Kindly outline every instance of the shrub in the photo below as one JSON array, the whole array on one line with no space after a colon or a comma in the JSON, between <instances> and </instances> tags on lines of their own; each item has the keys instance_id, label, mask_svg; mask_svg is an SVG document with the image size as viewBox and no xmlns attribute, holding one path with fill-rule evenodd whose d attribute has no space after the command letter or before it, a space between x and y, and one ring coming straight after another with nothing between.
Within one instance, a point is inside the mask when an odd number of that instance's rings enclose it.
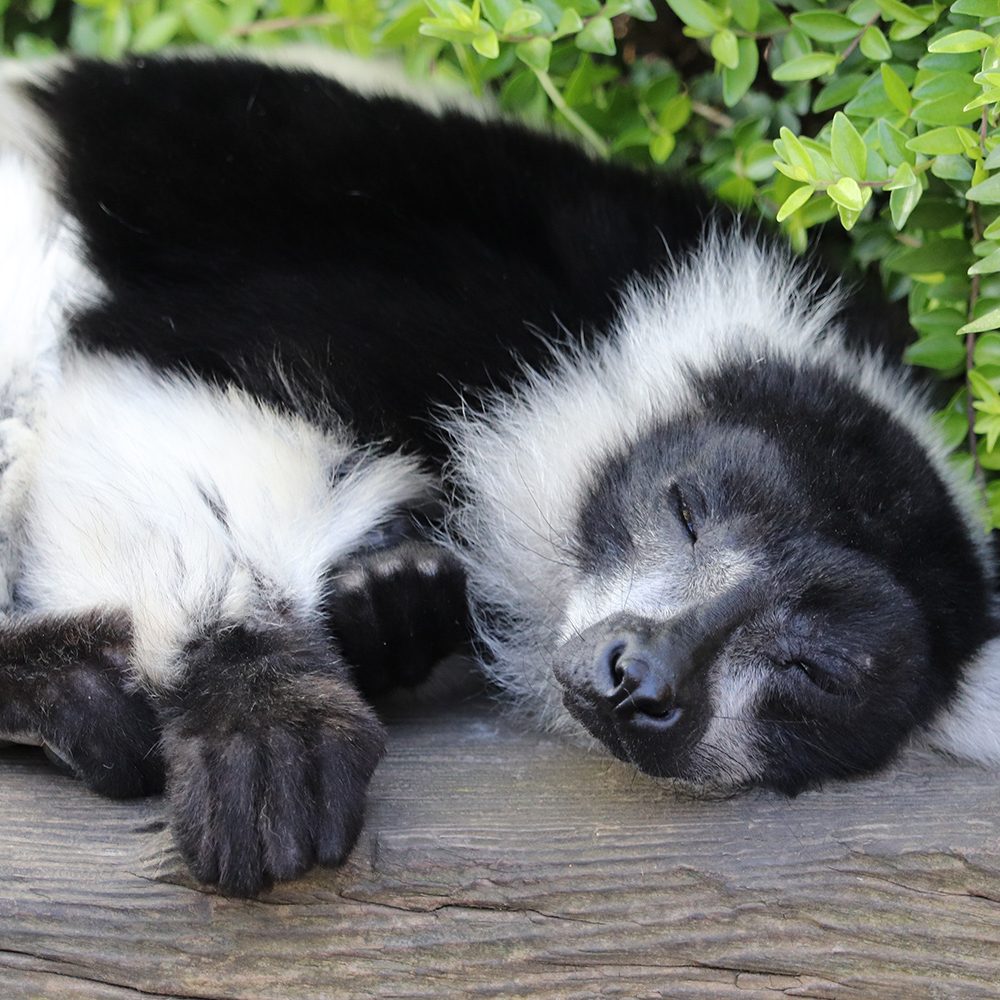
<instances>
[{"instance_id":1,"label":"shrub","mask_svg":"<svg viewBox=\"0 0 1000 1000\"><path fill-rule=\"evenodd\" d=\"M25 57L62 48L108 57L194 42L226 47L308 41L370 54L389 50L401 54L413 73L459 78L475 91L494 90L507 110L575 133L598 154L695 173L722 198L779 221L795 247L804 247L809 229L833 219L850 232L852 257L862 268L877 263L890 296L905 297L917 338L905 354L909 363L932 369L954 387L950 400L937 416L955 459L984 489L992 527L1000 524L1000 136L995 125L1000 93L1000 0L961 0L913 5L902 0L791 0L670 0L661 8L648 0L175 0L0 0L4 49Z\"/></svg>"}]
</instances>

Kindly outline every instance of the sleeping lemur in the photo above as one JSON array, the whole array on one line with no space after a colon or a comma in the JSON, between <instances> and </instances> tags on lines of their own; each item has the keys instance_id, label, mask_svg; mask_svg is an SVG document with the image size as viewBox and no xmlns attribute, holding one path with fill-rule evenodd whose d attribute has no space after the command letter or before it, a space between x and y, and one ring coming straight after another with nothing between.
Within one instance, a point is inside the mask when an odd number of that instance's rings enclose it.
<instances>
[{"instance_id":1,"label":"sleeping lemur","mask_svg":"<svg viewBox=\"0 0 1000 1000\"><path fill-rule=\"evenodd\" d=\"M705 787L761 785L792 793L826 778L864 774L886 763L917 729L932 730L943 747L975 757L999 757L991 554L971 490L951 468L921 398L898 367L858 344L846 298L678 180L594 160L569 143L504 120L441 88L414 89L395 69L287 53L282 61L204 56L6 66L0 96L0 436L0 735L43 744L98 792L122 797L167 788L176 840L197 878L245 896L311 866L341 862L355 839L384 735L367 699L395 685L419 682L435 662L473 637L488 672L541 723L596 742L644 771Z\"/></svg>"}]
</instances>

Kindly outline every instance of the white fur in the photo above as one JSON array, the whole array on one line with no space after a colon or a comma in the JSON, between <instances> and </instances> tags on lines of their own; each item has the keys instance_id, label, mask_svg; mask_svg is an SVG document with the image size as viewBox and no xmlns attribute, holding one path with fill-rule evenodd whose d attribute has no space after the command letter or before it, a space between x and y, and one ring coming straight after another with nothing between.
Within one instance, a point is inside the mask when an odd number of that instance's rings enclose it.
<instances>
[{"instance_id":1,"label":"white fur","mask_svg":"<svg viewBox=\"0 0 1000 1000\"><path fill-rule=\"evenodd\" d=\"M38 168L18 154L0 151L0 606L8 610L19 567L23 512L37 454L39 428L60 377L60 350L69 316L78 308L104 294L99 282L83 266L72 222L59 213Z\"/></svg>"},{"instance_id":2,"label":"white fur","mask_svg":"<svg viewBox=\"0 0 1000 1000\"><path fill-rule=\"evenodd\" d=\"M382 524L397 506L419 498L429 485L414 460L398 455L358 457L346 432L328 433L300 418L279 414L236 389L222 390L183 377L158 374L139 361L98 355L72 355L66 359L64 382L46 420L27 524L28 554L21 589L33 610L68 613L98 608L126 608L133 618L140 678L153 686L170 683L179 667L182 646L208 626L266 619L283 607L299 618L317 613L326 566L354 550L366 533ZM338 479L338 468L350 458L350 471Z\"/></svg>"},{"instance_id":3,"label":"white fur","mask_svg":"<svg viewBox=\"0 0 1000 1000\"><path fill-rule=\"evenodd\" d=\"M27 61L0 58L0 155L17 152L23 158L31 160L39 171L48 172L49 159L56 148L55 136L49 123L34 105L25 98L22 88L29 84L43 84L50 74L68 62L63 56Z\"/></svg>"},{"instance_id":4,"label":"white fur","mask_svg":"<svg viewBox=\"0 0 1000 1000\"><path fill-rule=\"evenodd\" d=\"M976 658L966 668L957 694L952 704L932 725L927 735L930 744L953 755L986 764L1000 765L1000 640L995 639L985 645Z\"/></svg>"},{"instance_id":5,"label":"white fur","mask_svg":"<svg viewBox=\"0 0 1000 1000\"><path fill-rule=\"evenodd\" d=\"M983 566L989 565L985 529L970 487L952 470L922 398L903 375L887 370L875 356L860 356L845 349L834 317L841 303L837 295L819 296L808 275L784 253L709 235L696 254L661 280L635 284L628 290L613 335L591 351L565 348L549 376L528 373L520 390L492 398L481 416L462 415L448 424L455 444L454 473L467 489L467 499L454 515L449 530L464 544L474 601L500 611L501 626L483 636L495 660L490 668L501 684L545 725L561 729L570 726L559 686L539 650L550 649L574 622L565 616L583 584L568 552L574 522L588 484L598 467L614 451L634 441L650 424L698 408L688 388L687 370L703 371L737 352L761 359L780 358L794 365L824 364L841 373L872 400L882 404L920 440L978 542Z\"/></svg>"}]
</instances>

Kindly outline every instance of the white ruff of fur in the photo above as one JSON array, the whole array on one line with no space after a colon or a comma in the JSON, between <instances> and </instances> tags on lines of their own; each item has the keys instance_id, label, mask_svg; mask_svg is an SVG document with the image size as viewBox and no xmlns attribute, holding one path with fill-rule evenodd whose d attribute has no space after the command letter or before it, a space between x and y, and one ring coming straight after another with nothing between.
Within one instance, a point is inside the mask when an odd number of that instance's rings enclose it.
<instances>
[{"instance_id":1,"label":"white ruff of fur","mask_svg":"<svg viewBox=\"0 0 1000 1000\"><path fill-rule=\"evenodd\" d=\"M952 472L922 397L904 376L873 355L860 355L845 348L835 318L841 303L837 294L820 296L808 273L783 253L743 240L726 240L713 233L688 261L657 281L629 287L612 337L592 351L565 349L549 376L528 373L519 391L491 398L484 415L462 415L447 424L456 445L453 475L467 490L466 500L450 519L449 532L465 556L474 604L500 613L502 624L481 636L495 661L488 667L518 710L527 711L546 727L578 734L580 728L563 708L560 688L545 654L558 641L571 591L580 580L569 547L577 516L591 478L610 455L634 441L655 422L698 409L689 387L687 371L703 372L734 355L780 360L798 366L821 364L833 369L899 420L922 444L979 545L982 564L988 564L984 527L969 488Z\"/></svg>"}]
</instances>

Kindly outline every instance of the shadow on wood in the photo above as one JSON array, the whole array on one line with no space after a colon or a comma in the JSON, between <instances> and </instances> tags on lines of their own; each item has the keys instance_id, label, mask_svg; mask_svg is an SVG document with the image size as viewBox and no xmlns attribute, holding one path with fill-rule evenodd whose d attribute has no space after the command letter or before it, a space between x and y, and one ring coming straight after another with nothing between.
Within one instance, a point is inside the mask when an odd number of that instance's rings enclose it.
<instances>
[{"instance_id":1,"label":"shadow on wood","mask_svg":"<svg viewBox=\"0 0 1000 1000\"><path fill-rule=\"evenodd\" d=\"M172 847L161 800L109 803L49 769L39 752L20 749L0 752L0 994L4 997L170 997L255 998L505 996L700 997L774 995L821 997L997 997L1000 981L1000 788L995 775L913 751L886 776L808 793L790 801L762 792L717 802L687 799L608 759L518 729L479 699L394 720L389 752L374 781L366 831L345 869L317 871L254 902L228 900L193 885Z\"/></svg>"}]
</instances>

